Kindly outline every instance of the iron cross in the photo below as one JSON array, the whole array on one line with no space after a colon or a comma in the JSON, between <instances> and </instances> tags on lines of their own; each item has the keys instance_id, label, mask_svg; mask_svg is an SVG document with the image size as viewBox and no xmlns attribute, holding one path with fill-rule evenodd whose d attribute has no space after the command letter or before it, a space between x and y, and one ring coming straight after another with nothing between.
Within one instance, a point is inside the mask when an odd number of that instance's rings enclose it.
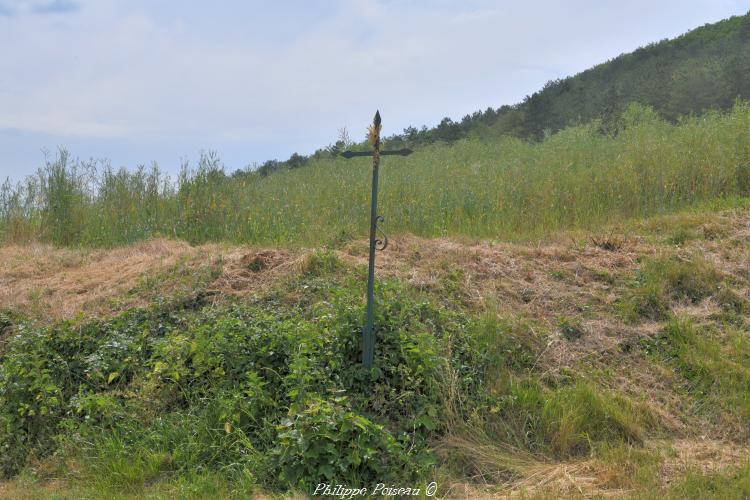
<instances>
[{"instance_id":1,"label":"iron cross","mask_svg":"<svg viewBox=\"0 0 750 500\"><path fill-rule=\"evenodd\" d=\"M363 355L362 362L365 368L371 368L373 363L375 338L373 330L375 251L385 249L388 244L388 238L378 225L384 221L383 216L377 215L378 173L381 155L395 155L406 156L413 152L407 148L390 151L380 151L381 116L377 110L372 125L368 130L368 137L373 149L372 151L346 151L340 154L347 159L360 156L373 156L372 185L370 221L367 296L367 305L365 321L362 334ZM382 233L383 239L377 238L377 232Z\"/></svg>"}]
</instances>

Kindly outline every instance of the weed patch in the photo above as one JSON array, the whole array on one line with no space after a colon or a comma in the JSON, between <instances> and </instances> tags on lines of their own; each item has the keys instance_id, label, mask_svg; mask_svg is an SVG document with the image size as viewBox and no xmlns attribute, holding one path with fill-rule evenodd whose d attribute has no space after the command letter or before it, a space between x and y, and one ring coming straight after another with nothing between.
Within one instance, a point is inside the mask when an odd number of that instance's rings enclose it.
<instances>
[{"instance_id":1,"label":"weed patch","mask_svg":"<svg viewBox=\"0 0 750 500\"><path fill-rule=\"evenodd\" d=\"M676 484L670 488L667 496L670 498L681 499L728 498L750 498L750 464L746 464L727 471L709 472L693 469L688 470L684 477Z\"/></svg>"},{"instance_id":2,"label":"weed patch","mask_svg":"<svg viewBox=\"0 0 750 500\"><path fill-rule=\"evenodd\" d=\"M343 264L336 255L336 254L331 251L316 251L308 255L303 264L303 273L309 276L315 277L333 273L343 268Z\"/></svg>"},{"instance_id":3,"label":"weed patch","mask_svg":"<svg viewBox=\"0 0 750 500\"><path fill-rule=\"evenodd\" d=\"M693 402L692 412L712 417L715 422L720 422L725 411L739 419L739 425L735 424L735 438L742 439L748 437L747 424L750 420L750 369L747 364L750 359L750 342L744 332L728 330L721 334L727 340L721 343L715 333L708 329L696 327L688 319L674 318L668 323L660 336L644 343L646 350L660 356L676 370L688 382L687 391Z\"/></svg>"},{"instance_id":4,"label":"weed patch","mask_svg":"<svg viewBox=\"0 0 750 500\"><path fill-rule=\"evenodd\" d=\"M723 310L732 313L744 315L750 312L750 305L746 299L740 295L734 290L728 287L722 287L716 295L716 300Z\"/></svg>"},{"instance_id":5,"label":"weed patch","mask_svg":"<svg viewBox=\"0 0 750 500\"><path fill-rule=\"evenodd\" d=\"M638 273L636 287L625 293L619 307L622 314L627 320L634 321L640 318L655 320L666 319L669 315L671 300L684 300L695 303L718 292L723 276L713 265L698 257L688 261L673 257L662 257L648 260L643 263Z\"/></svg>"},{"instance_id":6,"label":"weed patch","mask_svg":"<svg viewBox=\"0 0 750 500\"><path fill-rule=\"evenodd\" d=\"M582 380L576 380L569 384L550 388L537 380L523 378L509 381L495 394L486 417L487 434L501 441L543 456L562 458L587 455L597 443L612 442L635 444L642 441L647 417L626 398L605 392Z\"/></svg>"},{"instance_id":7,"label":"weed patch","mask_svg":"<svg viewBox=\"0 0 750 500\"><path fill-rule=\"evenodd\" d=\"M562 316L558 318L557 324L558 330L562 336L564 338L569 341L575 340L582 337L584 333L582 326L577 319Z\"/></svg>"}]
</instances>

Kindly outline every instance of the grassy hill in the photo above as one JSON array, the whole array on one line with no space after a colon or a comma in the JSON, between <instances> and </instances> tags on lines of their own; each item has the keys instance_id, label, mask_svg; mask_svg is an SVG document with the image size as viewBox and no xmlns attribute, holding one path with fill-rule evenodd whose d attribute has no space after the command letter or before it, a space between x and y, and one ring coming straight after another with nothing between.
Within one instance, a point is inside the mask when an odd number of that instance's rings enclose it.
<instances>
[{"instance_id":1,"label":"grassy hill","mask_svg":"<svg viewBox=\"0 0 750 500\"><path fill-rule=\"evenodd\" d=\"M463 243L450 239L395 238L378 263L377 351L374 371L360 369L360 339L367 242L356 239L337 251L283 250L210 244L198 247L167 240L155 240L113 250L73 250L34 245L0 247L0 322L0 471L14 479L0 483L0 497L233 498L297 491L309 494L322 482L374 488L378 483L424 488L434 480L441 496L521 495L531 498L610 495L644 498L730 498L750 495L750 338L750 277L746 266L750 244L750 215L747 200L736 200L736 208L719 212L693 210L590 232L559 233L544 244Z\"/></svg>"},{"instance_id":2,"label":"grassy hill","mask_svg":"<svg viewBox=\"0 0 750 500\"><path fill-rule=\"evenodd\" d=\"M419 130L411 128L393 138L414 145L472 137L490 138L505 135L541 140L544 134L600 118L606 127L616 129L619 115L633 102L652 107L662 116L673 121L684 115L700 114L710 109L729 110L737 98L750 99L750 13L698 28L674 39L660 41L619 56L576 75L550 82L515 105L479 111L456 122L446 117L436 128Z\"/></svg>"},{"instance_id":3,"label":"grassy hill","mask_svg":"<svg viewBox=\"0 0 750 500\"><path fill-rule=\"evenodd\" d=\"M661 116L673 122L686 115L699 115L710 109L729 110L737 98L750 100L750 13L698 28L674 39L660 41L619 56L576 75L548 82L542 89L529 95L520 103L477 111L458 120L445 117L436 127L410 127L389 137L392 147L420 147L439 142L450 143L466 138L495 139L504 136L535 140L567 127L600 119L602 128L611 133L618 131L620 116L632 102L651 107ZM297 168L307 163L308 158L296 153L286 162L268 161L260 169L265 173L286 168ZM340 142L331 148L318 150L310 159L319 159L341 147Z\"/></svg>"}]
</instances>

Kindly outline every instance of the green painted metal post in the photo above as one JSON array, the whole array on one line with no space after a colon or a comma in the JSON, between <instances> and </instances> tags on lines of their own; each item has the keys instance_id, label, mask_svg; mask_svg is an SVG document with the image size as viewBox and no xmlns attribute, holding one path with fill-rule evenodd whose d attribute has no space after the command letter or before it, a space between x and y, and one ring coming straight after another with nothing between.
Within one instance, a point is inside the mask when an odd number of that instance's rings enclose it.
<instances>
[{"instance_id":1,"label":"green painted metal post","mask_svg":"<svg viewBox=\"0 0 750 500\"><path fill-rule=\"evenodd\" d=\"M381 118L378 110L374 118L373 125L370 130L370 140L373 147L373 162L369 243L368 277L367 288L367 304L365 322L363 330L363 357L362 361L365 368L372 368L374 356L374 345L375 341L373 327L374 303L375 256L377 237L377 227L378 217L377 212L378 178L380 158L380 138Z\"/></svg>"},{"instance_id":2,"label":"green painted metal post","mask_svg":"<svg viewBox=\"0 0 750 500\"><path fill-rule=\"evenodd\" d=\"M393 155L406 156L413 152L407 148L389 151L380 151L380 145L381 118L378 110L375 115L372 125L369 129L369 139L374 151L346 151L340 154L346 159L362 156L373 156L373 162L370 221L367 295L367 301L365 321L362 331L362 362L365 368L371 368L374 360L375 335L374 330L374 293L375 271L375 254L377 250L384 250L388 244L388 238L377 223L383 223L384 217L377 215L378 178L380 159L381 155ZM382 240L377 237L378 231L384 236Z\"/></svg>"}]
</instances>

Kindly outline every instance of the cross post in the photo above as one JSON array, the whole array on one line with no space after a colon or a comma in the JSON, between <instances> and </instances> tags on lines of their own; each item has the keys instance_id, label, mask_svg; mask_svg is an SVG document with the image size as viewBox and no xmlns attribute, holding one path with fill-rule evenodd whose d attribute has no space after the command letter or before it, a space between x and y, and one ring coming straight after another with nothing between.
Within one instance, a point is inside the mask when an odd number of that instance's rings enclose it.
<instances>
[{"instance_id":1,"label":"cross post","mask_svg":"<svg viewBox=\"0 0 750 500\"><path fill-rule=\"evenodd\" d=\"M340 154L347 159L360 156L373 156L370 222L368 269L367 302L364 326L362 332L362 362L365 368L372 368L374 357L375 336L373 329L374 303L375 259L376 250L384 250L388 244L388 238L378 225L384 221L384 217L377 214L378 178L380 157L384 155L395 155L406 156L411 154L411 150L405 148L400 150L387 151L381 151L380 133L381 129L381 116L377 110L372 124L368 130L368 138L374 150L370 151L346 151ZM384 236L382 240L377 237L378 231Z\"/></svg>"}]
</instances>

